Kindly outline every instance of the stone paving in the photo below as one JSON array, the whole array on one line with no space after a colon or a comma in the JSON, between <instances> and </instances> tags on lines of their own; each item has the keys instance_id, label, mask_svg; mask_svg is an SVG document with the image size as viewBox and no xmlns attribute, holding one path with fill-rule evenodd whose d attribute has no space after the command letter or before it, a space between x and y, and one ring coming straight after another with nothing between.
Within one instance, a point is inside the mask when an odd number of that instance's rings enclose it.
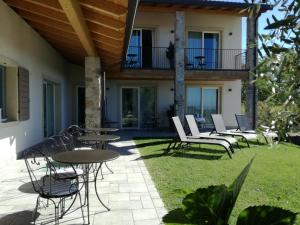
<instances>
[{"instance_id":1,"label":"stone paving","mask_svg":"<svg viewBox=\"0 0 300 225\"><path fill-rule=\"evenodd\" d=\"M97 199L92 184L90 187L90 198L91 224L98 225L153 225L162 224L162 218L167 212L156 188L134 143L129 136L121 141L112 143L110 147L120 152L121 156L115 161L108 163L109 167L115 172L112 174L105 168L103 169L104 179L98 179L98 191L104 203L110 207L111 211L106 211L100 204ZM37 196L32 189L31 185L24 162L21 160L12 163L10 167L3 168L0 172L0 225L29 225L32 221L32 214ZM81 215L81 211L78 209L73 212L69 213L60 222L60 224L84 224ZM53 206L41 208L39 212L44 215L38 218L37 225L44 221L48 222L47 217L54 212Z\"/></svg>"}]
</instances>

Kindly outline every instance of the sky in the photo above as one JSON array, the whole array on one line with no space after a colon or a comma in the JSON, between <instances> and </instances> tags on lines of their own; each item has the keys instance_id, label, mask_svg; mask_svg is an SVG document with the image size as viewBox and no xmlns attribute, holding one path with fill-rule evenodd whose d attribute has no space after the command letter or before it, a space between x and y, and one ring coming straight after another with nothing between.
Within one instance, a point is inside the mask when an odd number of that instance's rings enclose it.
<instances>
[{"instance_id":1,"label":"sky","mask_svg":"<svg viewBox=\"0 0 300 225\"><path fill-rule=\"evenodd\" d=\"M266 21L268 17L272 23L273 19L272 21L272 15L274 15L279 19L283 17L283 13L279 11L278 12L278 8L274 8L273 10L270 10L264 13L259 17L258 26L258 31L260 34L267 33L269 32L263 29L267 26L267 22ZM243 18L242 25L242 49L246 49L246 36L247 32L246 31L246 18Z\"/></svg>"}]
</instances>

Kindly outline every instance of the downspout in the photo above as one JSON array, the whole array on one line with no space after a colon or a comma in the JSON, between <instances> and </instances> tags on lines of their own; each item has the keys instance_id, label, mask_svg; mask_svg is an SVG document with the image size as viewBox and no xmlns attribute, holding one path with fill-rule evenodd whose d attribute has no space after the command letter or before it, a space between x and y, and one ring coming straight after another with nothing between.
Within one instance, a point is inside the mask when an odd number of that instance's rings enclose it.
<instances>
[{"instance_id":1,"label":"downspout","mask_svg":"<svg viewBox=\"0 0 300 225\"><path fill-rule=\"evenodd\" d=\"M135 19L137 10L139 3L140 0L129 0L128 5L128 11L126 25L126 30L124 44L123 49L123 53L121 61L121 71L123 68L123 63L126 58L127 51L129 46L129 44L133 29Z\"/></svg>"}]
</instances>

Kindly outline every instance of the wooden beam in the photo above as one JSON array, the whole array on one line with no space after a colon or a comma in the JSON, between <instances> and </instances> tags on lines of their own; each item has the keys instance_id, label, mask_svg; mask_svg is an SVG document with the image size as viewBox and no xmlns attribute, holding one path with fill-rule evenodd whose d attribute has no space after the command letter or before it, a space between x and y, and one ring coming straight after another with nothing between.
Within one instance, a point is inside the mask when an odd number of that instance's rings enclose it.
<instances>
[{"instance_id":1,"label":"wooden beam","mask_svg":"<svg viewBox=\"0 0 300 225\"><path fill-rule=\"evenodd\" d=\"M63 12L61 11L63 11L58 1L56 0L26 0L26 1L39 5L55 10Z\"/></svg>"},{"instance_id":2,"label":"wooden beam","mask_svg":"<svg viewBox=\"0 0 300 225\"><path fill-rule=\"evenodd\" d=\"M64 22L68 22L68 20L64 13L44 7L45 6L35 4L27 1L13 0L5 0L5 1L9 6L26 11L31 13L36 14L40 16L51 18L51 19L60 21Z\"/></svg>"},{"instance_id":3,"label":"wooden beam","mask_svg":"<svg viewBox=\"0 0 300 225\"><path fill-rule=\"evenodd\" d=\"M69 35L74 36L78 37L77 36L74 32L75 31L70 31L62 28L58 26L55 27L44 23L39 22L41 21L35 22L37 21L27 20L28 24L35 29L38 30L46 31L59 34L63 37L63 35Z\"/></svg>"},{"instance_id":4,"label":"wooden beam","mask_svg":"<svg viewBox=\"0 0 300 225\"><path fill-rule=\"evenodd\" d=\"M92 40L90 36L90 33L85 22L80 6L78 2L79 1L62 0L58 0L65 13L69 20L71 24L82 44L88 56L97 56L97 52L96 51Z\"/></svg>"},{"instance_id":5,"label":"wooden beam","mask_svg":"<svg viewBox=\"0 0 300 225\"><path fill-rule=\"evenodd\" d=\"M89 21L86 21L88 27L91 32L101 34L105 36L117 39L123 39L124 37L124 32L123 30L119 31L117 31L113 29L103 26L99 24L94 23Z\"/></svg>"},{"instance_id":6,"label":"wooden beam","mask_svg":"<svg viewBox=\"0 0 300 225\"><path fill-rule=\"evenodd\" d=\"M110 37L105 36L101 34L95 33L91 33L92 39L96 41L107 43L113 45L122 45L123 43L123 38L118 40L114 39Z\"/></svg>"},{"instance_id":7,"label":"wooden beam","mask_svg":"<svg viewBox=\"0 0 300 225\"><path fill-rule=\"evenodd\" d=\"M125 25L125 23L120 21L94 12L90 10L82 9L84 16L85 14L85 19L92 22L108 27L117 30L124 29Z\"/></svg>"},{"instance_id":8,"label":"wooden beam","mask_svg":"<svg viewBox=\"0 0 300 225\"><path fill-rule=\"evenodd\" d=\"M54 36L58 38L64 38L69 40L76 41L80 42L80 41L75 33L71 33L51 27L47 26L45 26L42 24L35 23L33 22L29 22L30 25L41 34L45 34L50 36Z\"/></svg>"},{"instance_id":9,"label":"wooden beam","mask_svg":"<svg viewBox=\"0 0 300 225\"><path fill-rule=\"evenodd\" d=\"M74 30L72 26L70 24L54 20L47 17L45 17L25 11L21 10L18 9L17 11L19 15L26 19L27 20L32 21L37 23L46 25L47 26L52 27L63 30L67 32L74 32Z\"/></svg>"},{"instance_id":10,"label":"wooden beam","mask_svg":"<svg viewBox=\"0 0 300 225\"><path fill-rule=\"evenodd\" d=\"M90 8L94 10L100 11L106 14L115 16L119 17L120 16L126 16L127 12L127 8L121 5L115 3L111 1L105 0L98 1L90 0L79 0L80 4L85 7L88 8Z\"/></svg>"}]
</instances>

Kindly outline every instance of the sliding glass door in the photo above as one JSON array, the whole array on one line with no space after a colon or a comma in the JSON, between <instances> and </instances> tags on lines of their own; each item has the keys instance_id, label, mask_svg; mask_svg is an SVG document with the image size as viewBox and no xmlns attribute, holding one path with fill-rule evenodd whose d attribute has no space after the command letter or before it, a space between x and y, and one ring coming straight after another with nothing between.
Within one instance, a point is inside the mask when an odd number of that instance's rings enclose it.
<instances>
[{"instance_id":1,"label":"sliding glass door","mask_svg":"<svg viewBox=\"0 0 300 225\"><path fill-rule=\"evenodd\" d=\"M121 118L121 124L122 128L141 128L154 127L156 119L156 87L122 87L121 90L121 103L122 107Z\"/></svg>"},{"instance_id":2,"label":"sliding glass door","mask_svg":"<svg viewBox=\"0 0 300 225\"><path fill-rule=\"evenodd\" d=\"M211 124L211 114L214 114L219 112L219 89L215 87L208 87L192 86L188 86L186 89L186 114L190 114L198 116L204 117L207 124Z\"/></svg>"},{"instance_id":3,"label":"sliding glass door","mask_svg":"<svg viewBox=\"0 0 300 225\"><path fill-rule=\"evenodd\" d=\"M127 53L126 66L130 68L151 68L152 66L152 56L153 34L152 36L153 31L150 29L134 29L131 37L129 47Z\"/></svg>"},{"instance_id":4,"label":"sliding glass door","mask_svg":"<svg viewBox=\"0 0 300 225\"><path fill-rule=\"evenodd\" d=\"M203 105L202 110L202 114L206 121L206 123L211 124L212 122L211 118L211 114L215 114L218 113L218 89L216 88L203 88L202 91L202 99Z\"/></svg>"},{"instance_id":5,"label":"sliding glass door","mask_svg":"<svg viewBox=\"0 0 300 225\"><path fill-rule=\"evenodd\" d=\"M44 132L44 137L48 137L53 135L59 132L61 128L61 104L60 85L57 84L50 81L45 80L43 83L43 110Z\"/></svg>"},{"instance_id":6,"label":"sliding glass door","mask_svg":"<svg viewBox=\"0 0 300 225\"><path fill-rule=\"evenodd\" d=\"M122 128L138 128L139 126L139 93L138 95L139 89L137 88L122 88Z\"/></svg>"},{"instance_id":7,"label":"sliding glass door","mask_svg":"<svg viewBox=\"0 0 300 225\"><path fill-rule=\"evenodd\" d=\"M186 62L188 66L197 69L219 69L219 63L220 55L219 57L220 40L220 36L219 32L210 32L202 31L204 32L193 31L189 31L188 34L188 42L187 40L188 45L187 58L188 62Z\"/></svg>"}]
</instances>

